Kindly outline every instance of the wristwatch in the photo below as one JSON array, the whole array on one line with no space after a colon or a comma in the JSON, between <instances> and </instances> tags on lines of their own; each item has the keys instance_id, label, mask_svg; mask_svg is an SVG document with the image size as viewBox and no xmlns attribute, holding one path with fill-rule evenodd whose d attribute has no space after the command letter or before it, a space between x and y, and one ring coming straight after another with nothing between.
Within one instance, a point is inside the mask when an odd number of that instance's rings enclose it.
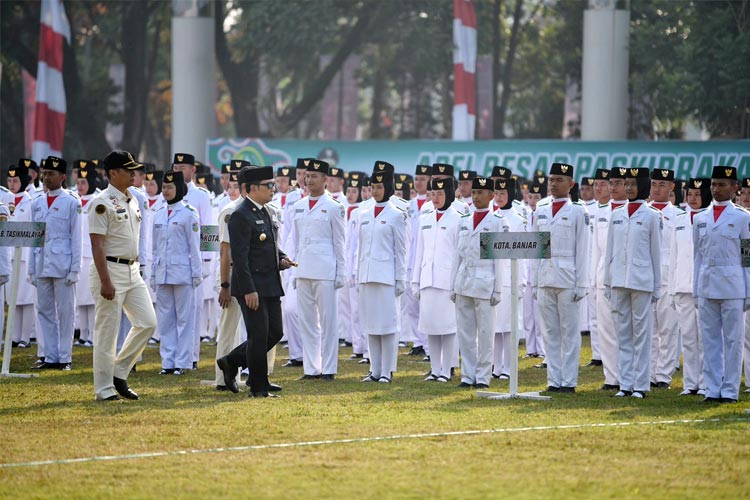
<instances>
[{"instance_id":1,"label":"wristwatch","mask_svg":"<svg viewBox=\"0 0 750 500\"><path fill-rule=\"evenodd\" d=\"M220 284L221 288L228 289L230 287L230 283L228 282L223 282Z\"/></svg>"}]
</instances>

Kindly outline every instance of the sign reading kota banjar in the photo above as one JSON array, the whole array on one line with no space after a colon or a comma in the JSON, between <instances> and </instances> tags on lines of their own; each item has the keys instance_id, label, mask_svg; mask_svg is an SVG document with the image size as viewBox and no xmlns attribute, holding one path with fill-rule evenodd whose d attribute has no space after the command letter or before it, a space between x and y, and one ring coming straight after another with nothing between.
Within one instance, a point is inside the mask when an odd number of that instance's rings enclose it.
<instances>
[{"instance_id":1,"label":"sign reading kota banjar","mask_svg":"<svg viewBox=\"0 0 750 500\"><path fill-rule=\"evenodd\" d=\"M489 232L480 234L480 259L550 259L550 232Z\"/></svg>"}]
</instances>

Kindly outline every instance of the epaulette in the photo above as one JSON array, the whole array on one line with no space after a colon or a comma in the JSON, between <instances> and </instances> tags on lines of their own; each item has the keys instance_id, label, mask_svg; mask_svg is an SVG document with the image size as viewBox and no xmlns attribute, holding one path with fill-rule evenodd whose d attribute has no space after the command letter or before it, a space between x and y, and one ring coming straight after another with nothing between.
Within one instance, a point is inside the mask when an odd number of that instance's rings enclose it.
<instances>
[{"instance_id":1,"label":"epaulette","mask_svg":"<svg viewBox=\"0 0 750 500\"><path fill-rule=\"evenodd\" d=\"M406 199L396 196L397 200L401 201L405 203L409 203L408 202Z\"/></svg>"},{"instance_id":2,"label":"epaulette","mask_svg":"<svg viewBox=\"0 0 750 500\"><path fill-rule=\"evenodd\" d=\"M427 209L423 211L422 210L421 214L430 214L434 212L434 210L432 209Z\"/></svg>"},{"instance_id":3,"label":"epaulette","mask_svg":"<svg viewBox=\"0 0 750 500\"><path fill-rule=\"evenodd\" d=\"M404 212L405 214L406 212L406 210L397 205L393 205L393 207L400 211Z\"/></svg>"},{"instance_id":4,"label":"epaulette","mask_svg":"<svg viewBox=\"0 0 750 500\"><path fill-rule=\"evenodd\" d=\"M550 204L550 202L551 198L546 198L542 200L541 200L537 203L537 207L542 206L546 206Z\"/></svg>"},{"instance_id":5,"label":"epaulette","mask_svg":"<svg viewBox=\"0 0 750 500\"><path fill-rule=\"evenodd\" d=\"M602 208L609 207L609 204L598 204L598 208Z\"/></svg>"},{"instance_id":6,"label":"epaulette","mask_svg":"<svg viewBox=\"0 0 750 500\"><path fill-rule=\"evenodd\" d=\"M185 204L185 207L193 212L195 212L197 213L196 209L189 204Z\"/></svg>"},{"instance_id":7,"label":"epaulette","mask_svg":"<svg viewBox=\"0 0 750 500\"><path fill-rule=\"evenodd\" d=\"M706 208L701 208L697 210L695 210L695 213L700 213L706 210L707 210L707 206Z\"/></svg>"},{"instance_id":8,"label":"epaulette","mask_svg":"<svg viewBox=\"0 0 750 500\"><path fill-rule=\"evenodd\" d=\"M572 204L578 205L580 206L584 206L581 202L580 200L576 201L572 201Z\"/></svg>"},{"instance_id":9,"label":"epaulette","mask_svg":"<svg viewBox=\"0 0 750 500\"><path fill-rule=\"evenodd\" d=\"M626 206L628 205L626 204L622 204L624 205L621 205L615 208L614 210L619 210L625 207Z\"/></svg>"},{"instance_id":10,"label":"epaulette","mask_svg":"<svg viewBox=\"0 0 750 500\"><path fill-rule=\"evenodd\" d=\"M738 209L746 213L750 214L750 211L741 205L735 203L734 206Z\"/></svg>"},{"instance_id":11,"label":"epaulette","mask_svg":"<svg viewBox=\"0 0 750 500\"><path fill-rule=\"evenodd\" d=\"M210 192L204 187L200 186L196 186L197 189L206 192L206 194L210 194Z\"/></svg>"},{"instance_id":12,"label":"epaulette","mask_svg":"<svg viewBox=\"0 0 750 500\"><path fill-rule=\"evenodd\" d=\"M69 194L73 196L75 198L79 200L80 200L80 196L78 195L77 191L73 191L69 190Z\"/></svg>"},{"instance_id":13,"label":"epaulette","mask_svg":"<svg viewBox=\"0 0 750 500\"><path fill-rule=\"evenodd\" d=\"M10 190L3 186L0 186L0 192L12 193L10 191Z\"/></svg>"},{"instance_id":14,"label":"epaulette","mask_svg":"<svg viewBox=\"0 0 750 500\"><path fill-rule=\"evenodd\" d=\"M335 199L331 196L329 195L330 200L334 201L335 202L343 207L343 204L339 201Z\"/></svg>"},{"instance_id":15,"label":"epaulette","mask_svg":"<svg viewBox=\"0 0 750 500\"><path fill-rule=\"evenodd\" d=\"M655 211L660 213L661 215L661 211L658 209L650 205L647 205L649 208Z\"/></svg>"},{"instance_id":16,"label":"epaulette","mask_svg":"<svg viewBox=\"0 0 750 500\"><path fill-rule=\"evenodd\" d=\"M674 206L677 211L677 214L685 213L686 211L680 207L678 206Z\"/></svg>"},{"instance_id":17,"label":"epaulette","mask_svg":"<svg viewBox=\"0 0 750 500\"><path fill-rule=\"evenodd\" d=\"M469 213L467 214L460 214L461 218L465 218L470 216L473 214Z\"/></svg>"}]
</instances>

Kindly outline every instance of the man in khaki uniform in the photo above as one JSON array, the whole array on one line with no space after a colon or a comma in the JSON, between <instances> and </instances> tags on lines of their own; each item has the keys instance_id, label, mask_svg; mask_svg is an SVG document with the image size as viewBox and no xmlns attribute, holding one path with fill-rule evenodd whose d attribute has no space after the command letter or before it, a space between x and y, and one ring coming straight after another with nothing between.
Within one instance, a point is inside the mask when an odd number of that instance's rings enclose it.
<instances>
[{"instance_id":1,"label":"man in khaki uniform","mask_svg":"<svg viewBox=\"0 0 750 500\"><path fill-rule=\"evenodd\" d=\"M141 215L137 200L130 195L128 189L133 183L135 170L143 167L127 151L116 150L109 153L102 162L109 179L109 187L92 200L88 215L94 265L90 269L90 287L95 300L94 350L93 357L95 399L108 401L119 399L117 394L128 399L138 399L138 395L128 387L127 377L144 349L156 326L156 317L146 285L139 271L138 255ZM120 352L116 356L116 344L121 314L123 310L132 324Z\"/></svg>"}]
</instances>

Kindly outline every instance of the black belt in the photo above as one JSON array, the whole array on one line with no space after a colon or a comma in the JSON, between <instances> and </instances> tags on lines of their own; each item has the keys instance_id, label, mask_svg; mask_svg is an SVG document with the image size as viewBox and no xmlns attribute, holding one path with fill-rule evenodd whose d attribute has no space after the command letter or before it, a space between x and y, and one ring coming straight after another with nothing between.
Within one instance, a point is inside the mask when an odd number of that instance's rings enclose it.
<instances>
[{"instance_id":1,"label":"black belt","mask_svg":"<svg viewBox=\"0 0 750 500\"><path fill-rule=\"evenodd\" d=\"M131 265L138 261L136 259L131 260L127 259L119 258L116 257L106 256L106 261L122 264Z\"/></svg>"}]
</instances>

